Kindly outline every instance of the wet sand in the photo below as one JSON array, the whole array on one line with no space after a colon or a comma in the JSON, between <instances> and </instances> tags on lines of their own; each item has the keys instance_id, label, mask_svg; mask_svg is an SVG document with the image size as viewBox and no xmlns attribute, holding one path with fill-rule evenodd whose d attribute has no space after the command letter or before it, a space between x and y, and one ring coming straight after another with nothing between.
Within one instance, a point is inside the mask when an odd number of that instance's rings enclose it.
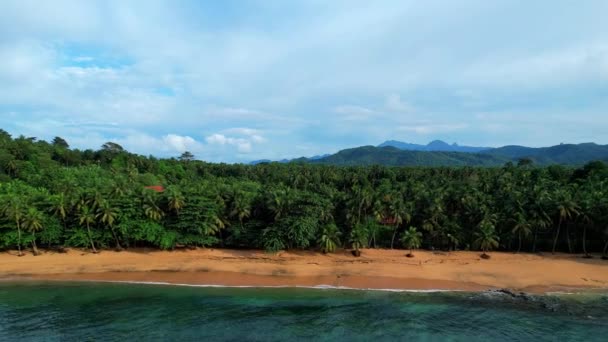
<instances>
[{"instance_id":1,"label":"wet sand","mask_svg":"<svg viewBox=\"0 0 608 342\"><path fill-rule=\"evenodd\" d=\"M320 253L305 251L281 252L277 254L267 254L262 251L213 249L166 251L135 249L120 252L106 251L96 254L71 248L67 253L45 252L39 256L34 256L29 253L22 257L17 257L15 252L0 253L0 279L120 281L147 282L199 285L251 286L330 286L369 289L424 290L455 290L478 291L503 288L534 293L595 289L608 290L608 261L598 259L581 259L580 255L552 254L547 255L503 253L491 253L492 258L488 260L481 259L478 252L443 252L415 251L415 258L407 258L404 250L383 250L365 249L360 258L355 258L347 250L325 255Z\"/></svg>"}]
</instances>

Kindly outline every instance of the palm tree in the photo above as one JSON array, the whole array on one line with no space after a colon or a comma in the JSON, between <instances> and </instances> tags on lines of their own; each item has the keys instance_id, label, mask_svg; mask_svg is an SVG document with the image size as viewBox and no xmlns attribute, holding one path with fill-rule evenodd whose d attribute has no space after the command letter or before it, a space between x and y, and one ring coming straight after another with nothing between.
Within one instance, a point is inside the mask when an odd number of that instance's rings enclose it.
<instances>
[{"instance_id":1,"label":"palm tree","mask_svg":"<svg viewBox=\"0 0 608 342\"><path fill-rule=\"evenodd\" d=\"M389 208L392 218L394 222L394 228L392 237L391 242L391 249L395 248L394 247L394 243L399 227L403 222L408 223L411 221L411 216L410 211L407 205L403 201L403 200L399 198L390 204Z\"/></svg>"},{"instance_id":2,"label":"palm tree","mask_svg":"<svg viewBox=\"0 0 608 342\"><path fill-rule=\"evenodd\" d=\"M532 248L532 252L535 253L536 249L538 234L539 230L544 230L548 228L552 221L546 210L548 202L550 204L550 199L549 192L543 187L545 187L542 183L534 186L530 196L532 198L530 204L531 208L529 221L534 228L534 235Z\"/></svg>"},{"instance_id":3,"label":"palm tree","mask_svg":"<svg viewBox=\"0 0 608 342\"><path fill-rule=\"evenodd\" d=\"M23 202L21 198L16 196L11 196L9 200L5 204L2 208L4 215L10 219L15 222L18 234L18 242L17 240L18 248L18 256L23 256L21 248L21 224L23 219L24 213Z\"/></svg>"},{"instance_id":4,"label":"palm tree","mask_svg":"<svg viewBox=\"0 0 608 342\"><path fill-rule=\"evenodd\" d=\"M86 206L82 206L78 215L80 225L82 226L86 226L90 243L92 248L93 253L98 253L98 252L95 247L92 237L91 228L90 230L90 225L95 223L95 215L93 211L87 206L85 205Z\"/></svg>"},{"instance_id":5,"label":"palm tree","mask_svg":"<svg viewBox=\"0 0 608 342\"><path fill-rule=\"evenodd\" d=\"M61 222L65 225L65 221L67 216L68 208L68 204L65 197L65 193L60 193L60 194L50 197L48 207L49 212L59 218Z\"/></svg>"},{"instance_id":6,"label":"palm tree","mask_svg":"<svg viewBox=\"0 0 608 342\"><path fill-rule=\"evenodd\" d=\"M574 216L578 216L580 207L571 199L569 195L564 194L557 206L558 218L558 225L553 244L552 253L555 253L557 243L559 236L562 223L565 220L571 219ZM567 238L568 245L570 253L572 251L570 243L570 239L568 235Z\"/></svg>"},{"instance_id":7,"label":"palm tree","mask_svg":"<svg viewBox=\"0 0 608 342\"><path fill-rule=\"evenodd\" d=\"M602 259L607 260L608 260L608 229L607 227L604 231L604 235L606 240L605 243L602 254Z\"/></svg>"},{"instance_id":8,"label":"palm tree","mask_svg":"<svg viewBox=\"0 0 608 342\"><path fill-rule=\"evenodd\" d=\"M169 186L165 193L167 199L168 209L174 211L178 216L180 210L184 207L185 203L185 198L178 189L173 186Z\"/></svg>"},{"instance_id":9,"label":"palm tree","mask_svg":"<svg viewBox=\"0 0 608 342\"><path fill-rule=\"evenodd\" d=\"M405 231L401 239L403 245L411 251L407 255L407 257L413 257L413 249L420 248L422 237L422 233L417 231L417 228L411 227Z\"/></svg>"},{"instance_id":10,"label":"palm tree","mask_svg":"<svg viewBox=\"0 0 608 342\"><path fill-rule=\"evenodd\" d=\"M219 233L230 224L219 214L217 209L210 211L209 215L203 225L203 234L209 236Z\"/></svg>"},{"instance_id":11,"label":"palm tree","mask_svg":"<svg viewBox=\"0 0 608 342\"><path fill-rule=\"evenodd\" d=\"M114 229L114 224L117 219L119 215L118 209L110 205L109 201L104 201L100 203L95 216L96 220L97 219L103 224L110 228L112 234L114 238L116 243L116 247L118 250L122 250L122 248L116 233Z\"/></svg>"},{"instance_id":12,"label":"palm tree","mask_svg":"<svg viewBox=\"0 0 608 342\"><path fill-rule=\"evenodd\" d=\"M251 205L248 199L244 193L239 192L235 195L230 214L231 217L236 217L240 224L241 230L243 230L243 221L248 218L251 214Z\"/></svg>"},{"instance_id":13,"label":"palm tree","mask_svg":"<svg viewBox=\"0 0 608 342\"><path fill-rule=\"evenodd\" d=\"M581 214L582 219L581 219L583 226L583 238L582 236L583 242L583 246L582 244L584 256L586 258L591 258L591 256L587 251L586 245L587 235L587 230L588 226L593 225L593 222L591 218L587 213L582 213L584 214Z\"/></svg>"},{"instance_id":14,"label":"palm tree","mask_svg":"<svg viewBox=\"0 0 608 342\"><path fill-rule=\"evenodd\" d=\"M494 221L491 217L485 217L478 226L479 230L475 234L476 240L475 238L474 244L478 246L482 250L483 254L481 256L482 258L487 259L489 258L488 251L492 249L497 248L499 244L499 238L496 234L495 230Z\"/></svg>"},{"instance_id":15,"label":"palm tree","mask_svg":"<svg viewBox=\"0 0 608 342\"><path fill-rule=\"evenodd\" d=\"M367 243L368 233L363 225L357 223L351 232L350 237L350 241L354 250L353 253L354 256L358 257L361 255L360 248L366 247Z\"/></svg>"},{"instance_id":16,"label":"palm tree","mask_svg":"<svg viewBox=\"0 0 608 342\"><path fill-rule=\"evenodd\" d=\"M522 234L525 238L531 234L531 225L526 219L523 213L519 212L515 221L515 225L513 226L512 233L518 235L518 248L517 252L519 253L521 251L522 243Z\"/></svg>"},{"instance_id":17,"label":"palm tree","mask_svg":"<svg viewBox=\"0 0 608 342\"><path fill-rule=\"evenodd\" d=\"M274 220L277 221L288 211L291 205L292 201L291 193L288 189L282 190L275 190L270 193L270 197L267 202L267 206L270 211L274 214Z\"/></svg>"},{"instance_id":18,"label":"palm tree","mask_svg":"<svg viewBox=\"0 0 608 342\"><path fill-rule=\"evenodd\" d=\"M338 229L338 228L335 224L331 223L323 226L321 230L321 235L318 242L320 245L323 253L329 253L335 251L336 247L340 244L339 238L341 234Z\"/></svg>"},{"instance_id":19,"label":"palm tree","mask_svg":"<svg viewBox=\"0 0 608 342\"><path fill-rule=\"evenodd\" d=\"M165 214L158 204L158 199L155 193L150 190L145 189L143 195L143 202L142 206L144 211L144 214L150 219L157 222L163 218Z\"/></svg>"},{"instance_id":20,"label":"palm tree","mask_svg":"<svg viewBox=\"0 0 608 342\"><path fill-rule=\"evenodd\" d=\"M40 255L39 254L36 243L36 238L35 233L43 229L43 218L42 213L35 208L29 208L25 214L23 218L23 227L28 231L32 233L32 246L34 256Z\"/></svg>"},{"instance_id":21,"label":"palm tree","mask_svg":"<svg viewBox=\"0 0 608 342\"><path fill-rule=\"evenodd\" d=\"M381 230L386 229L386 226L381 225L378 221L379 220L375 219L368 218L364 223L367 230L369 236L369 240L368 244L369 246L373 246L373 248L377 248L376 240L377 236L381 231Z\"/></svg>"}]
</instances>

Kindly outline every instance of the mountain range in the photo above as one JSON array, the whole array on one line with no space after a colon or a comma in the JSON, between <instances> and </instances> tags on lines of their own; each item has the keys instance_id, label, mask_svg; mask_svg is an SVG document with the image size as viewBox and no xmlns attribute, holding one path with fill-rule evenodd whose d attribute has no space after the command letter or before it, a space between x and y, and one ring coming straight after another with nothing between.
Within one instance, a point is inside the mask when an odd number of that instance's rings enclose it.
<instances>
[{"instance_id":1,"label":"mountain range","mask_svg":"<svg viewBox=\"0 0 608 342\"><path fill-rule=\"evenodd\" d=\"M461 152L474 153L482 151L492 149L489 147L481 147L465 146L461 146L456 143L450 144L440 140L435 140L431 142L426 145L415 144L403 142L393 140L389 140L377 146L380 147L384 147L391 146L397 148L401 150L420 151L430 151L453 152Z\"/></svg>"},{"instance_id":2,"label":"mountain range","mask_svg":"<svg viewBox=\"0 0 608 342\"><path fill-rule=\"evenodd\" d=\"M539 165L559 164L564 165L581 165L594 160L608 161L608 145L599 145L594 143L566 144L537 148L513 145L496 148L467 146L446 143L440 140L433 141L426 145L412 144L393 140L389 140L377 146L364 146L342 150L334 154L317 156L309 158L302 157L290 160L285 159L278 162L284 163L291 162L340 165L371 165L375 164L393 166L499 166L509 162L516 162L521 159L526 158ZM257 164L271 161L263 160L250 163Z\"/></svg>"}]
</instances>

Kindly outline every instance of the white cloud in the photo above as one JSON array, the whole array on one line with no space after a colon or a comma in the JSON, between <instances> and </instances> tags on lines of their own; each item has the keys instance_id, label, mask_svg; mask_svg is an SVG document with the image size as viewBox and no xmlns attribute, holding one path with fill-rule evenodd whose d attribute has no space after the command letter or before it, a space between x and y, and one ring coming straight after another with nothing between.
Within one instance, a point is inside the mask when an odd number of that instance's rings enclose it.
<instances>
[{"instance_id":1,"label":"white cloud","mask_svg":"<svg viewBox=\"0 0 608 342\"><path fill-rule=\"evenodd\" d=\"M503 86L544 87L551 84L562 84L566 82L597 81L608 81L608 41L603 42L574 46L569 46L533 54L528 54L516 56L502 56L476 62L464 68L462 76L473 83L479 83L494 86L499 85Z\"/></svg>"},{"instance_id":2,"label":"white cloud","mask_svg":"<svg viewBox=\"0 0 608 342\"><path fill-rule=\"evenodd\" d=\"M252 142L257 143L261 143L266 141L266 139L260 135L254 134L255 135L251 135L251 138Z\"/></svg>"},{"instance_id":3,"label":"white cloud","mask_svg":"<svg viewBox=\"0 0 608 342\"><path fill-rule=\"evenodd\" d=\"M244 141L237 143L237 151L241 153L247 153L251 152L252 148L252 146L251 142L247 141Z\"/></svg>"},{"instance_id":4,"label":"white cloud","mask_svg":"<svg viewBox=\"0 0 608 342\"><path fill-rule=\"evenodd\" d=\"M222 134L212 134L206 138L207 143L211 144L215 144L224 145L230 142L230 138L228 138Z\"/></svg>"},{"instance_id":5,"label":"white cloud","mask_svg":"<svg viewBox=\"0 0 608 342\"><path fill-rule=\"evenodd\" d=\"M226 134L232 134L249 136L253 136L259 134L260 134L260 130L249 128L241 127L237 127L235 128L231 128L223 130L222 132Z\"/></svg>"},{"instance_id":6,"label":"white cloud","mask_svg":"<svg viewBox=\"0 0 608 342\"><path fill-rule=\"evenodd\" d=\"M201 148L201 152L218 160L235 160L241 152L262 158L293 153L292 146L310 143L316 151L378 139L399 131L424 135L447 133L485 134L481 125L460 126L446 123L463 121L473 108L476 112L527 113L530 105L541 121L556 121L551 133L560 127L567 136L559 139L577 139L586 132L585 140L606 140L591 123L580 130L584 133L570 134L568 119L554 119L553 112L581 119L604 115L608 104L602 97L608 73L608 23L603 16L608 10L608 2L597 1L583 6L547 1L531 2L524 5L506 1L396 1L376 2L330 1L251 2L248 9L259 14L256 18L206 10L205 6L185 1L178 6L163 0L140 4L115 0L101 1L56 0L51 3L31 0L0 0L0 85L0 126L32 132L41 137L64 133L79 140L84 148L114 138L147 153L171 153L176 150ZM224 146L219 156L205 148L209 138L215 147ZM123 63L103 63L107 55ZM92 62L98 67L84 67L76 62ZM516 126L526 129L531 124L522 120ZM482 123L490 128L497 120ZM80 125L91 121L102 125ZM79 127L63 127L70 122ZM333 126L323 133L323 125ZM414 121L422 117L431 122Z\"/></svg>"},{"instance_id":7,"label":"white cloud","mask_svg":"<svg viewBox=\"0 0 608 342\"><path fill-rule=\"evenodd\" d=\"M179 152L192 151L198 151L202 149L202 145L190 136L181 136L174 134L168 134L162 138L165 144L169 146L172 149Z\"/></svg>"},{"instance_id":8,"label":"white cloud","mask_svg":"<svg viewBox=\"0 0 608 342\"><path fill-rule=\"evenodd\" d=\"M245 154L252 152L254 144L260 144L266 142L266 139L260 135L260 131L256 129L240 127L235 128L229 128L217 133L212 134L206 137L206 142L211 145L218 145L222 146L227 145L236 147L237 152Z\"/></svg>"},{"instance_id":9,"label":"white cloud","mask_svg":"<svg viewBox=\"0 0 608 342\"><path fill-rule=\"evenodd\" d=\"M409 104L401 100L401 99L400 95L396 94L391 94L387 96L385 105L386 109L390 111L397 112L408 113L413 112L413 107Z\"/></svg>"},{"instance_id":10,"label":"white cloud","mask_svg":"<svg viewBox=\"0 0 608 342\"><path fill-rule=\"evenodd\" d=\"M252 151L252 143L250 140L243 138L238 138L226 137L225 135L216 133L211 135L206 138L206 142L211 145L230 145L235 147L239 153L248 153Z\"/></svg>"}]
</instances>

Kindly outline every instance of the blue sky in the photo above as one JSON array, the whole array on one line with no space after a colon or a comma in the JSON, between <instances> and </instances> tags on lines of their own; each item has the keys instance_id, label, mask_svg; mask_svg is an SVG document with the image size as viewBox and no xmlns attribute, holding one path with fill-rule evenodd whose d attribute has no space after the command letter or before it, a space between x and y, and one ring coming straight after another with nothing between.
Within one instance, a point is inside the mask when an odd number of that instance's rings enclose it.
<instances>
[{"instance_id":1,"label":"blue sky","mask_svg":"<svg viewBox=\"0 0 608 342\"><path fill-rule=\"evenodd\" d=\"M496 146L515 144L535 146L585 142L608 144L608 1L502 1L417 1L299 0L282 1L56 1L4 0L0 4L0 127L12 133L51 139L58 134L77 148L99 148L105 141L115 141L133 152L173 157L188 149L202 160L231 162L316 155L359 145L376 145L388 139L419 143L437 139L471 145Z\"/></svg>"}]
</instances>

